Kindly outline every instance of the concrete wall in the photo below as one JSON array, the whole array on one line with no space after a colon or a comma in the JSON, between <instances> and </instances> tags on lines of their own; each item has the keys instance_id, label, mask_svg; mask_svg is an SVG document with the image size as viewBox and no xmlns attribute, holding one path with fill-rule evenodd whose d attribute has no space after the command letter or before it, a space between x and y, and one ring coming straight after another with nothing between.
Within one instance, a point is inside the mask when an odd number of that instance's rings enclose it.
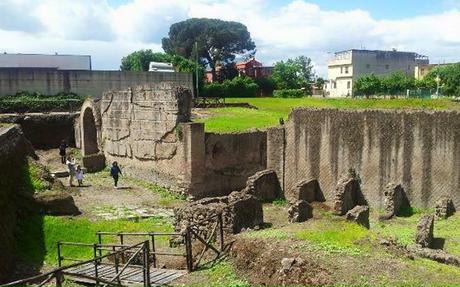
<instances>
[{"instance_id":1,"label":"concrete wall","mask_svg":"<svg viewBox=\"0 0 460 287\"><path fill-rule=\"evenodd\" d=\"M450 195L458 207L460 202L460 113L453 111L400 111L378 110L297 109L292 112L286 125L285 156L284 160L274 153L269 152L269 168L286 171L280 175L281 181L284 177L285 190L289 190L298 181L311 178L318 179L326 199L331 200L339 177L353 167L361 177L363 191L371 206L382 207L384 187L390 182L402 183L412 204L419 207L433 207L437 199L443 195ZM268 151L284 150L275 132L268 134Z\"/></svg>"},{"instance_id":2,"label":"concrete wall","mask_svg":"<svg viewBox=\"0 0 460 287\"><path fill-rule=\"evenodd\" d=\"M35 113L31 114L4 114L0 115L0 122L15 123L20 125L23 132L26 137L32 144L36 148L45 149L58 148L62 140L65 140L69 146L75 146L75 138L74 121L80 115L77 113L54 113L46 114Z\"/></svg>"},{"instance_id":3,"label":"concrete wall","mask_svg":"<svg viewBox=\"0 0 460 287\"><path fill-rule=\"evenodd\" d=\"M72 92L84 96L89 96L97 98L101 98L103 92L107 90L112 90L123 89L132 86L167 81L181 82L193 92L193 82L191 74L177 73L135 72L109 71L69 71L51 70L29 69L0 69L0 96L13 95L21 91L38 92L42 94L54 95L60 92Z\"/></svg>"},{"instance_id":4,"label":"concrete wall","mask_svg":"<svg viewBox=\"0 0 460 287\"><path fill-rule=\"evenodd\" d=\"M0 172L1 176L0 185L0 276L0 284L6 282L12 273L15 256L16 244L16 239L15 235L18 218L18 214L20 214L20 205L24 204L25 198L20 196L25 192L22 190L24 185L23 172L26 162L26 156L30 153L31 149L30 143L26 140L18 126L12 125L7 127L0 127Z\"/></svg>"},{"instance_id":5,"label":"concrete wall","mask_svg":"<svg viewBox=\"0 0 460 287\"><path fill-rule=\"evenodd\" d=\"M232 191L240 190L246 186L246 182L249 176L266 168L267 154L266 149L267 137L266 132L257 131L242 133L224 134L206 133L205 138L205 172L204 179L205 185L203 189L207 196L211 196L227 195Z\"/></svg>"}]
</instances>

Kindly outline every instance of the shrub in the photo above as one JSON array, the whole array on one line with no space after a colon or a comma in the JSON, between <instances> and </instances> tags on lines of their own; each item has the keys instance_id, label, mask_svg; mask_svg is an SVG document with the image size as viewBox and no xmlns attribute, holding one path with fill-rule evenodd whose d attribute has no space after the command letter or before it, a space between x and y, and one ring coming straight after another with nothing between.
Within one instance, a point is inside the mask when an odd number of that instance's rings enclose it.
<instances>
[{"instance_id":1,"label":"shrub","mask_svg":"<svg viewBox=\"0 0 460 287\"><path fill-rule=\"evenodd\" d=\"M39 112L62 111L67 111L79 109L85 98L72 93L59 93L55 95L42 95L36 92L32 93L28 92L20 92L15 95L4 96L0 98L0 113L10 113Z\"/></svg>"},{"instance_id":2,"label":"shrub","mask_svg":"<svg viewBox=\"0 0 460 287\"><path fill-rule=\"evenodd\" d=\"M274 90L273 95L274 97L279 98L299 98L303 97L308 96L305 90L299 89L287 89L283 90Z\"/></svg>"},{"instance_id":3,"label":"shrub","mask_svg":"<svg viewBox=\"0 0 460 287\"><path fill-rule=\"evenodd\" d=\"M272 77L263 77L261 78L257 78L255 81L256 83L259 87L259 89L262 95L267 96L272 95L274 90L275 90L275 82Z\"/></svg>"},{"instance_id":4,"label":"shrub","mask_svg":"<svg viewBox=\"0 0 460 287\"><path fill-rule=\"evenodd\" d=\"M203 96L208 97L256 97L259 86L251 79L247 77L238 77L231 80L226 80L221 83L214 83L208 84L203 87Z\"/></svg>"}]
</instances>

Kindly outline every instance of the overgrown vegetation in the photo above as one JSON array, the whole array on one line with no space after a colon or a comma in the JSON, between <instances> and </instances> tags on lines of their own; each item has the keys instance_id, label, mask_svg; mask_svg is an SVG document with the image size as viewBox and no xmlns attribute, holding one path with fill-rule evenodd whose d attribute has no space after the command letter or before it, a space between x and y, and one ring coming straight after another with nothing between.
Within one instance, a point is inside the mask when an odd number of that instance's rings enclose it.
<instances>
[{"instance_id":1,"label":"overgrown vegetation","mask_svg":"<svg viewBox=\"0 0 460 287\"><path fill-rule=\"evenodd\" d=\"M278 98L301 98L307 96L307 94L305 90L299 89L287 89L283 90L274 90L273 95L273 97Z\"/></svg>"},{"instance_id":2,"label":"overgrown vegetation","mask_svg":"<svg viewBox=\"0 0 460 287\"><path fill-rule=\"evenodd\" d=\"M71 93L59 93L55 95L43 95L39 93L24 92L20 92L15 95L4 96L0 98L0 113L14 113L37 112L49 112L64 111L66 112L78 110L81 106L85 99L84 97Z\"/></svg>"},{"instance_id":3,"label":"overgrown vegetation","mask_svg":"<svg viewBox=\"0 0 460 287\"><path fill-rule=\"evenodd\" d=\"M287 117L293 108L298 107L329 108L352 109L370 109L374 108L391 109L433 109L437 110L454 109L460 110L460 103L452 101L446 98L440 99L323 99L307 97L298 99L264 98L228 98L225 102L232 103L246 102L253 106L257 107L257 109L236 108L220 108L211 110L211 116L206 118L196 120L196 121L205 123L206 131L213 132L239 132L248 130L254 128L265 128L277 125L282 117L286 121Z\"/></svg>"},{"instance_id":4,"label":"overgrown vegetation","mask_svg":"<svg viewBox=\"0 0 460 287\"><path fill-rule=\"evenodd\" d=\"M169 207L174 206L186 200L186 196L185 195L173 192L165 188L159 186L153 183L145 181L141 179L133 178L127 178L127 182L131 182L148 190L154 193L156 193L160 195L159 205L166 207Z\"/></svg>"}]
</instances>

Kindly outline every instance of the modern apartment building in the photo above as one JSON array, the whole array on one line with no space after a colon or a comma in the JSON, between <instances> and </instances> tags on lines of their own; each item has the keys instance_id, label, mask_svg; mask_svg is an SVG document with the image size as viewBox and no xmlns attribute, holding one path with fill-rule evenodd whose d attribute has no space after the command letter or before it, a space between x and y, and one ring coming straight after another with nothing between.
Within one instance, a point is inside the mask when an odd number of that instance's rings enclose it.
<instances>
[{"instance_id":1,"label":"modern apartment building","mask_svg":"<svg viewBox=\"0 0 460 287\"><path fill-rule=\"evenodd\" d=\"M328 63L328 80L326 84L326 94L330 97L341 97L352 96L353 92L353 83L361 77L372 73L378 76L384 76L399 71L403 72L410 76L414 76L416 66L429 63L428 57L412 52L400 52L395 50L391 51L367 50L358 50L352 49L335 53L333 58Z\"/></svg>"}]
</instances>

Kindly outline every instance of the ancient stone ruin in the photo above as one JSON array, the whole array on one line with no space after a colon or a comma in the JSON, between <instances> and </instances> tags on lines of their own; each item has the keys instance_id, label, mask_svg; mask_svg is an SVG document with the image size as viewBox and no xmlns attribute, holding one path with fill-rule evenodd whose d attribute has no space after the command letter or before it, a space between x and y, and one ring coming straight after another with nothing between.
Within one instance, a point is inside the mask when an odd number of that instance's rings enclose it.
<instances>
[{"instance_id":1,"label":"ancient stone ruin","mask_svg":"<svg viewBox=\"0 0 460 287\"><path fill-rule=\"evenodd\" d=\"M347 212L345 216L347 220L352 221L365 227L369 229L370 225L369 224L369 207L364 205L357 205L352 209Z\"/></svg>"},{"instance_id":2,"label":"ancient stone ruin","mask_svg":"<svg viewBox=\"0 0 460 287\"><path fill-rule=\"evenodd\" d=\"M295 202L297 200L304 200L310 203L315 201L320 202L326 201L320 187L319 182L315 179L310 179L308 180L303 180L299 182L294 186L287 192L286 197L289 201Z\"/></svg>"},{"instance_id":3,"label":"ancient stone ruin","mask_svg":"<svg viewBox=\"0 0 460 287\"><path fill-rule=\"evenodd\" d=\"M229 196L206 198L197 201L191 202L174 210L175 218L175 229L178 231L182 230L186 225L194 225L198 227L200 233L207 237L207 232L211 232L217 219L206 220L217 214L222 213L224 230L228 233L233 234L240 233L242 229L253 228L257 228L261 226L263 222L263 214L262 205L253 195L241 192L232 192Z\"/></svg>"},{"instance_id":4,"label":"ancient stone ruin","mask_svg":"<svg viewBox=\"0 0 460 287\"><path fill-rule=\"evenodd\" d=\"M451 216L456 212L455 207L451 198L447 197L442 197L436 204L435 210L435 214L437 218L446 219Z\"/></svg>"},{"instance_id":5,"label":"ancient stone ruin","mask_svg":"<svg viewBox=\"0 0 460 287\"><path fill-rule=\"evenodd\" d=\"M434 221L434 216L432 215L424 215L420 220L417 226L416 236L415 240L416 244L417 244L423 248L431 248L433 243L434 235L433 237Z\"/></svg>"},{"instance_id":6,"label":"ancient stone ruin","mask_svg":"<svg viewBox=\"0 0 460 287\"><path fill-rule=\"evenodd\" d=\"M313 208L309 203L304 200L299 200L292 204L291 204L289 209L288 210L288 218L289 222L293 223L298 222L303 222L313 217Z\"/></svg>"},{"instance_id":7,"label":"ancient stone ruin","mask_svg":"<svg viewBox=\"0 0 460 287\"><path fill-rule=\"evenodd\" d=\"M270 202L276 199L281 197L282 192L278 178L275 171L271 170L264 170L256 173L252 176L248 178L246 187L244 191L255 196L258 199L263 202Z\"/></svg>"},{"instance_id":8,"label":"ancient stone ruin","mask_svg":"<svg viewBox=\"0 0 460 287\"><path fill-rule=\"evenodd\" d=\"M393 216L397 216L401 215L405 212L410 208L410 203L405 192L403 187L400 184L390 183L386 186L384 193L385 199L384 198L385 215L381 218L385 219L389 219L393 217Z\"/></svg>"},{"instance_id":9,"label":"ancient stone ruin","mask_svg":"<svg viewBox=\"0 0 460 287\"><path fill-rule=\"evenodd\" d=\"M358 205L368 205L361 190L359 180L356 176L348 175L339 180L337 184L334 203L334 212L338 215L345 215L348 211L352 209Z\"/></svg>"}]
</instances>

